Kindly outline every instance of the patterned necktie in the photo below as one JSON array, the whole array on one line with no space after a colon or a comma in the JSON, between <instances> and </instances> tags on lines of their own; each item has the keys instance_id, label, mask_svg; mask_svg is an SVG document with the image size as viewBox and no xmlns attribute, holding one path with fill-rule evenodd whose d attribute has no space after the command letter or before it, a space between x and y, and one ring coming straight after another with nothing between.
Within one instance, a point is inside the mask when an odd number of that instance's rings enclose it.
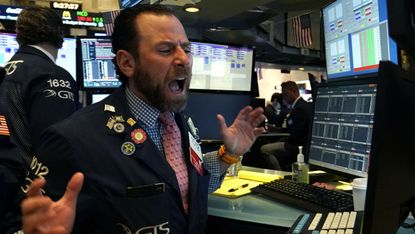
<instances>
[{"instance_id":1,"label":"patterned necktie","mask_svg":"<svg viewBox=\"0 0 415 234\"><path fill-rule=\"evenodd\" d=\"M179 186L181 194L183 206L186 214L188 213L188 209L189 205L188 200L188 172L184 158L182 152L182 147L181 136L180 131L171 113L165 112L160 114L160 121L164 124L163 135L163 143L164 153L167 161L172 168L175 172L176 176Z\"/></svg>"}]
</instances>

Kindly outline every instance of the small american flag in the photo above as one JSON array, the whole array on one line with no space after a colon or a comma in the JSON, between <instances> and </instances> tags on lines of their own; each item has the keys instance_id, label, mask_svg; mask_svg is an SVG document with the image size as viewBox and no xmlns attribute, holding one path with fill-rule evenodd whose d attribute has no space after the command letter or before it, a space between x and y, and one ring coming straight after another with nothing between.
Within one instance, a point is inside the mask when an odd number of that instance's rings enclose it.
<instances>
[{"instance_id":1,"label":"small american flag","mask_svg":"<svg viewBox=\"0 0 415 234\"><path fill-rule=\"evenodd\" d=\"M312 42L311 23L309 14L306 15L298 16L297 16L292 19L292 24L294 39L294 46L302 48L303 47L311 46Z\"/></svg>"},{"instance_id":2,"label":"small american flag","mask_svg":"<svg viewBox=\"0 0 415 234\"><path fill-rule=\"evenodd\" d=\"M111 36L114 28L114 23L115 19L118 15L121 12L118 10L114 10L116 11L104 12L103 14L104 28L105 26L106 34L109 36Z\"/></svg>"},{"instance_id":3,"label":"small american flag","mask_svg":"<svg viewBox=\"0 0 415 234\"><path fill-rule=\"evenodd\" d=\"M1 115L0 116L0 135L10 136L10 134L7 124L5 116Z\"/></svg>"}]
</instances>

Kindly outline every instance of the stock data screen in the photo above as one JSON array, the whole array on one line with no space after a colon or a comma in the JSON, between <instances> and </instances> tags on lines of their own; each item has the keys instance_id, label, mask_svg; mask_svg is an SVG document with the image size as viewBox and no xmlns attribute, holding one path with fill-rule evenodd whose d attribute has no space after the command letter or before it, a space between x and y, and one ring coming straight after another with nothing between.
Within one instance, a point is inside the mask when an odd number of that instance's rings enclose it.
<instances>
[{"instance_id":1,"label":"stock data screen","mask_svg":"<svg viewBox=\"0 0 415 234\"><path fill-rule=\"evenodd\" d=\"M376 84L361 84L357 85L351 85L331 86L319 88L316 99L314 116L312 126L312 132L309 156L309 163L345 173L358 176L367 176L374 118L376 94Z\"/></svg>"},{"instance_id":2,"label":"stock data screen","mask_svg":"<svg viewBox=\"0 0 415 234\"><path fill-rule=\"evenodd\" d=\"M337 78L351 76L357 76L377 72L380 60L388 60L397 63L397 48L395 43L389 37L387 15L386 0L338 0L323 9L326 55L326 59L328 78Z\"/></svg>"},{"instance_id":3,"label":"stock data screen","mask_svg":"<svg viewBox=\"0 0 415 234\"><path fill-rule=\"evenodd\" d=\"M83 76L82 78L83 88L115 88L121 85L121 82L117 78L115 69L111 59L115 56L114 55L111 50L111 43L110 39L98 38L82 38L80 41L81 45L82 65Z\"/></svg>"},{"instance_id":4,"label":"stock data screen","mask_svg":"<svg viewBox=\"0 0 415 234\"><path fill-rule=\"evenodd\" d=\"M248 47L244 47L196 42L192 42L191 47L191 51L193 56L192 79L190 86L191 89L232 91L251 91L251 84L253 69L253 49Z\"/></svg>"}]
</instances>

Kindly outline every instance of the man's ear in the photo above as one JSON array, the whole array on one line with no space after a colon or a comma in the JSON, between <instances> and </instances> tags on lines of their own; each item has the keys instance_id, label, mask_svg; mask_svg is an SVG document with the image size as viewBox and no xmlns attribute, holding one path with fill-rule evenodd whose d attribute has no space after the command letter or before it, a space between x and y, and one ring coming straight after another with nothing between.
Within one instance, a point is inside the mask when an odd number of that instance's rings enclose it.
<instances>
[{"instance_id":1,"label":"man's ear","mask_svg":"<svg viewBox=\"0 0 415 234\"><path fill-rule=\"evenodd\" d=\"M116 55L116 61L121 72L129 78L133 76L135 71L135 65L136 63L134 57L128 52L124 50L119 50Z\"/></svg>"}]
</instances>

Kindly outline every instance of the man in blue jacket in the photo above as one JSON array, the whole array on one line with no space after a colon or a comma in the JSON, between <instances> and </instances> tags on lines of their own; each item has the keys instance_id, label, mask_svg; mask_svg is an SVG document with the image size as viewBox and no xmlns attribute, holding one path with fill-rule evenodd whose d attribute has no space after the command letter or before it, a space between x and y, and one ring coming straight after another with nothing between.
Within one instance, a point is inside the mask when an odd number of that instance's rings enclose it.
<instances>
[{"instance_id":1,"label":"man in blue jacket","mask_svg":"<svg viewBox=\"0 0 415 234\"><path fill-rule=\"evenodd\" d=\"M298 146L306 147L309 131L312 113L312 105L301 98L297 85L294 81L289 81L281 83L283 98L291 110L289 115L287 117L287 131L290 135L286 138L278 142L266 144L261 147L261 153L267 163L267 166L272 169L290 171L292 163L296 162L296 156L298 153ZM306 153L306 150L302 151Z\"/></svg>"},{"instance_id":2,"label":"man in blue jacket","mask_svg":"<svg viewBox=\"0 0 415 234\"><path fill-rule=\"evenodd\" d=\"M84 233L204 233L207 219L207 194L218 188L229 165L237 162L240 156L248 150L257 136L265 130L257 126L266 119L261 108L244 107L231 125L227 126L222 115L217 116L224 144L220 150L202 155L198 142L199 138L190 117L184 112L191 78L192 56L190 52L190 43L178 18L168 9L159 5L140 5L136 7L124 9L116 19L112 39L115 65L123 85L107 98L96 104L85 108L64 121L48 129L43 138L43 144L38 153L37 161L47 168L48 173L42 176L48 181L45 191L55 202L38 195L43 182L36 182L28 194L30 198L23 203L24 233L35 233L40 230L46 233L55 227L64 232ZM82 176L77 174L69 185L68 193L60 200L66 189L66 183L75 172L82 172L85 177L84 185L79 195L75 220L73 221L74 201L82 183Z\"/></svg>"}]
</instances>

